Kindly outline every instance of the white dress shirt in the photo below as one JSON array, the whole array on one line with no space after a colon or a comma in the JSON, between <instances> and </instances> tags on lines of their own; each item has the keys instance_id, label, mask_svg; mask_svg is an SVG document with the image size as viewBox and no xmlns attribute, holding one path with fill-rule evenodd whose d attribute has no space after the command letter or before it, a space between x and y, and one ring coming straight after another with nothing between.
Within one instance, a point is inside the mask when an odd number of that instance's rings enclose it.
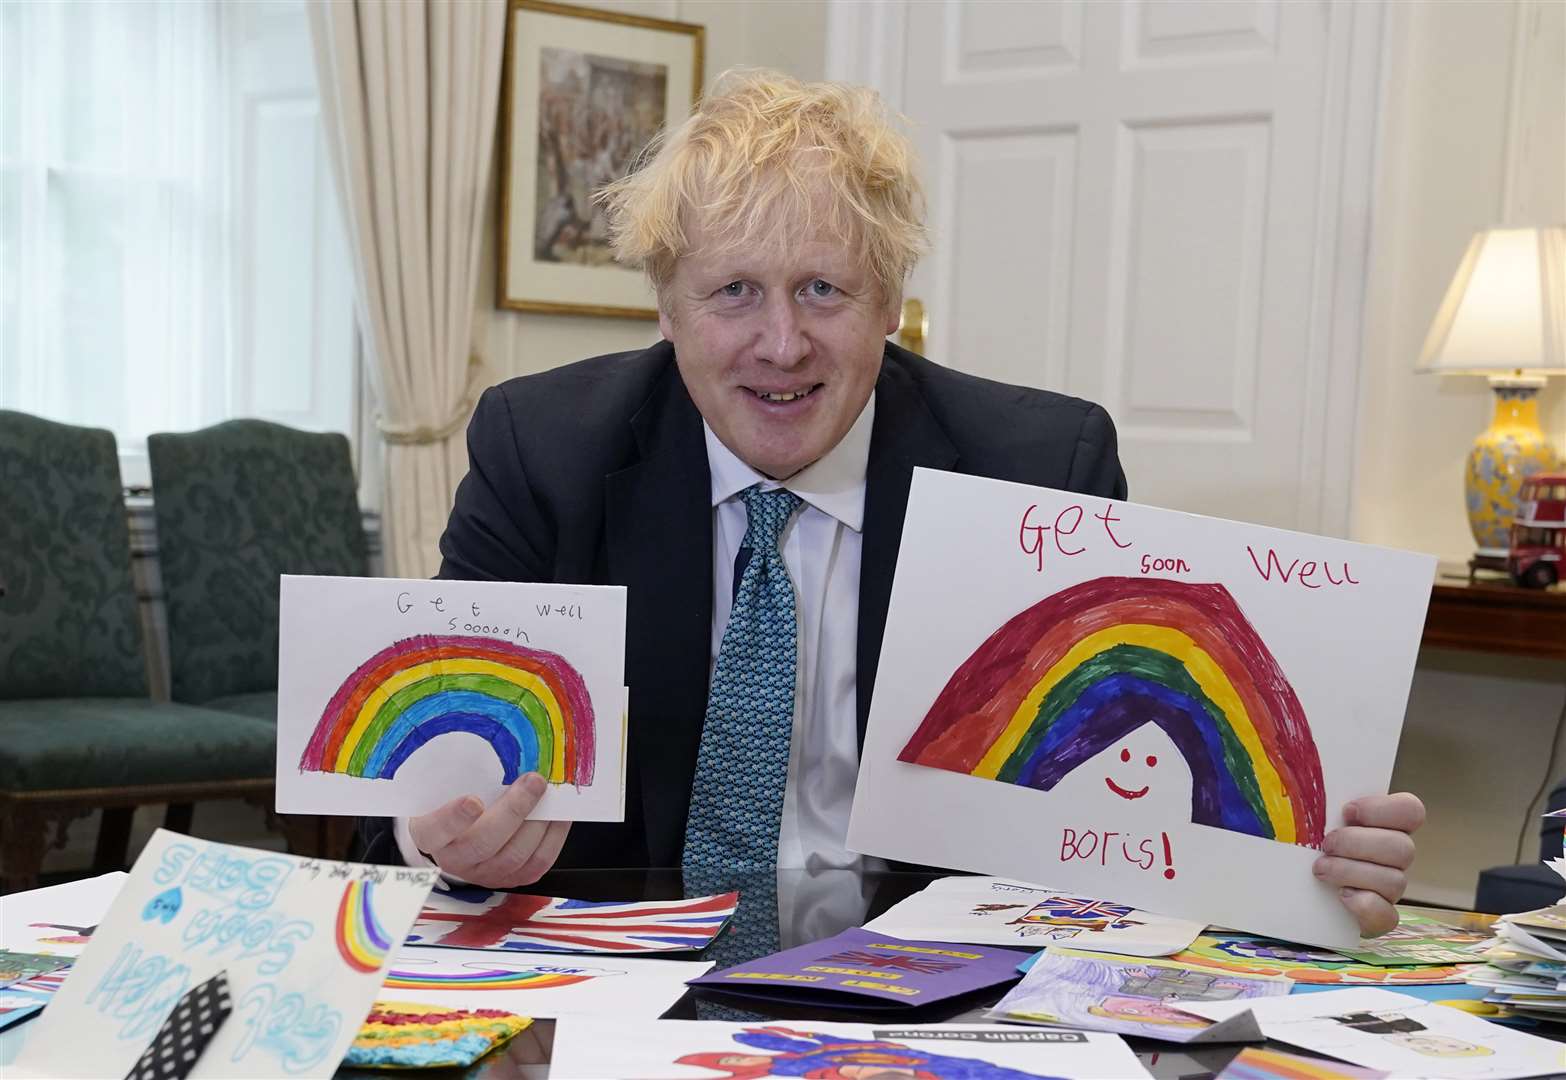
<instances>
[{"instance_id":1,"label":"white dress shirt","mask_svg":"<svg viewBox=\"0 0 1566 1080\"><path fill-rule=\"evenodd\" d=\"M787 488L803 501L779 537L782 556L795 590L798 637L795 705L786 786L779 833L778 866L784 869L866 868L883 865L847 851L845 843L858 767L856 675L859 589L867 464L875 407L873 394L853 426L834 448L816 462L782 483L765 477L735 456L704 422L713 512L713 601L709 679L716 664L733 603L735 561L747 529L747 514L739 492L759 483L765 489ZM406 818L397 818L394 830L400 853L408 866L432 865L413 842Z\"/></svg>"},{"instance_id":2,"label":"white dress shirt","mask_svg":"<svg viewBox=\"0 0 1566 1080\"><path fill-rule=\"evenodd\" d=\"M732 608L735 562L747 528L747 514L739 492L759 483L764 489L786 488L803 502L780 536L781 555L794 586L799 629L794 720L778 847L778 866L787 869L855 868L863 859L845 849L845 841L858 767L856 692L858 605L867 463L875 406L873 395L842 441L820 459L784 482L768 479L735 456L704 423L713 505L713 598L710 679Z\"/></svg>"}]
</instances>

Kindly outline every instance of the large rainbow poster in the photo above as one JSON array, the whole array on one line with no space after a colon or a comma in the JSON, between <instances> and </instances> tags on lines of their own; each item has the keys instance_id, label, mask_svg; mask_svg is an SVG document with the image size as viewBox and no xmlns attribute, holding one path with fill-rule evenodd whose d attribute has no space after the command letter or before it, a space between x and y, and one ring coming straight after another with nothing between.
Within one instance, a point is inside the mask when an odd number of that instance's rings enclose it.
<instances>
[{"instance_id":1,"label":"large rainbow poster","mask_svg":"<svg viewBox=\"0 0 1566 1080\"><path fill-rule=\"evenodd\" d=\"M1434 571L1431 557L1068 493L920 469L914 476L857 788L848 845L869 854L1039 882L1176 916L1331 946L1357 941L1353 920L1309 869L1347 800L1387 790Z\"/></svg>"},{"instance_id":2,"label":"large rainbow poster","mask_svg":"<svg viewBox=\"0 0 1566 1080\"><path fill-rule=\"evenodd\" d=\"M282 812L409 815L425 812L463 794L476 794L489 802L522 776L537 773L548 785L535 816L573 820L617 820L623 816L624 714L624 588L532 584L285 576L283 580L279 679L278 808Z\"/></svg>"}]
</instances>

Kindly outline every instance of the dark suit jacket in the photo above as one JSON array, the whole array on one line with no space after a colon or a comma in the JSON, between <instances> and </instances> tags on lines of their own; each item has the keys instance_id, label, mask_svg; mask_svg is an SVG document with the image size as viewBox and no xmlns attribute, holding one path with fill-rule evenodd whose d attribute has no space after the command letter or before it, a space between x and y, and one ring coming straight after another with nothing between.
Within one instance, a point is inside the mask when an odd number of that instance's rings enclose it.
<instances>
[{"instance_id":1,"label":"dark suit jacket","mask_svg":"<svg viewBox=\"0 0 1566 1080\"><path fill-rule=\"evenodd\" d=\"M460 485L442 542L442 578L628 585L626 677L630 690L626 817L623 823L575 823L557 866L678 866L708 692L712 601L712 508L702 420L679 375L671 344L661 342L643 351L608 355L504 383L483 394L468 430L470 471ZM1120 499L1127 493L1112 423L1105 410L1086 401L968 376L887 343L879 379L867 474L857 641L857 725L862 745L913 469L918 465ZM380 863L401 861L387 819L364 820L362 857Z\"/></svg>"}]
</instances>

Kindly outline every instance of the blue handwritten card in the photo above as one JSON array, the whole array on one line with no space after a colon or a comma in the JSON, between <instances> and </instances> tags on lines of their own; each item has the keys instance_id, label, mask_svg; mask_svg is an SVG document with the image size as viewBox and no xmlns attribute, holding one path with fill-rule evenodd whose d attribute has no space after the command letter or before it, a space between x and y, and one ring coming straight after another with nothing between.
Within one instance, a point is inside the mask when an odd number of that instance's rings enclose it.
<instances>
[{"instance_id":1,"label":"blue handwritten card","mask_svg":"<svg viewBox=\"0 0 1566 1080\"><path fill-rule=\"evenodd\" d=\"M383 981L387 962L399 947L426 900L437 872L310 859L203 841L159 829L148 842L118 896L37 1025L7 1078L125 1076L186 992L225 971L234 1008L190 1072L191 1077L328 1077L334 1072L369 1011Z\"/></svg>"}]
</instances>

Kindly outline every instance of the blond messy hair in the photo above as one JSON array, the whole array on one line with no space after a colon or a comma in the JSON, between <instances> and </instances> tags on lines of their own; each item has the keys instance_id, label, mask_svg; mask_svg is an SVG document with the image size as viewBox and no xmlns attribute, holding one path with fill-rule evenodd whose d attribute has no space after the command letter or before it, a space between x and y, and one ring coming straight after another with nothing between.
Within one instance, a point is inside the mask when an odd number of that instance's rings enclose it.
<instances>
[{"instance_id":1,"label":"blond messy hair","mask_svg":"<svg viewBox=\"0 0 1566 1080\"><path fill-rule=\"evenodd\" d=\"M626 176L595 194L606 208L612 248L619 263L644 270L662 299L678 259L692 253L689 237L694 225L710 225L721 251L759 247L766 249L824 234L862 253L865 265L891 303L926 247L923 190L915 173L913 148L876 92L865 87L829 82L804 83L775 71L732 69L719 77L712 91L682 125L653 139Z\"/></svg>"}]
</instances>

